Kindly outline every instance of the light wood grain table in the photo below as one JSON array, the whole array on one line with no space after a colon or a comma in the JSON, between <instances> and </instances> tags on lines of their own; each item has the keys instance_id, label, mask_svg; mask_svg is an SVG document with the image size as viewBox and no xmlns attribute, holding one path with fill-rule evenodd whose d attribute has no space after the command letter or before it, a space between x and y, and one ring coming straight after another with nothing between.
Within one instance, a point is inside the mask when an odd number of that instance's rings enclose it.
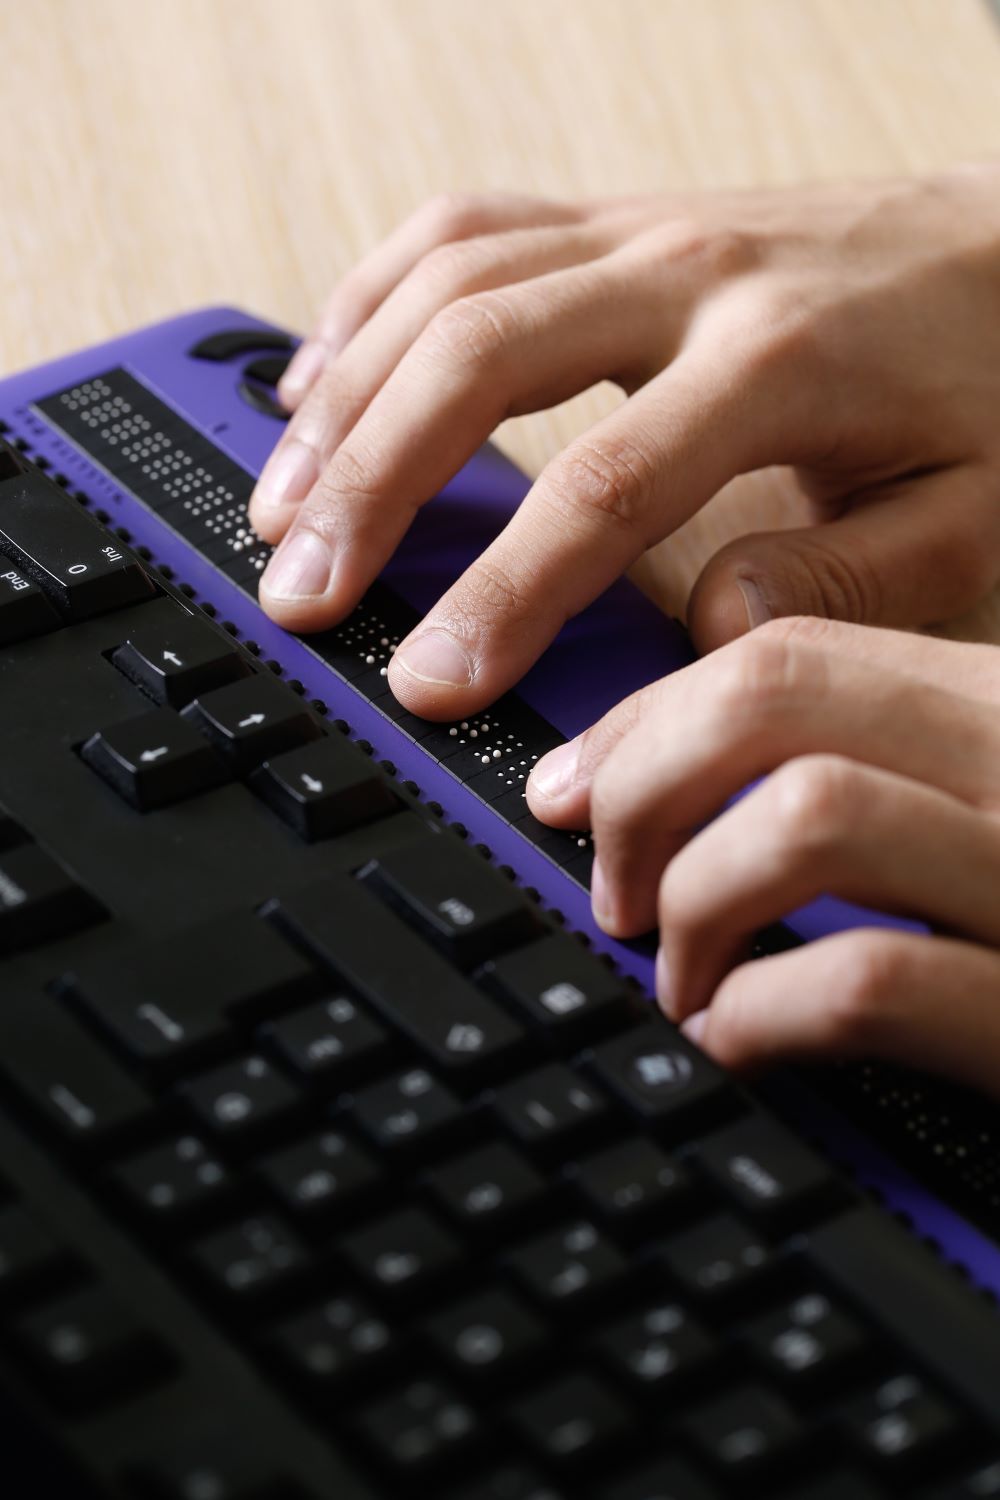
<instances>
[{"instance_id":1,"label":"light wood grain table","mask_svg":"<svg viewBox=\"0 0 1000 1500\"><path fill-rule=\"evenodd\" d=\"M808 178L921 171L1000 150L1000 26L984 0L0 0L0 370L14 369L205 302L230 301L302 329L336 277L421 199L442 189L516 189L563 196L786 183ZM703 559L734 531L786 521L776 476L765 474L735 484L639 569L641 582L677 611ZM599 389L553 412L509 423L500 436L506 449L532 471L616 397ZM1000 602L993 600L955 630L1000 640Z\"/></svg>"}]
</instances>

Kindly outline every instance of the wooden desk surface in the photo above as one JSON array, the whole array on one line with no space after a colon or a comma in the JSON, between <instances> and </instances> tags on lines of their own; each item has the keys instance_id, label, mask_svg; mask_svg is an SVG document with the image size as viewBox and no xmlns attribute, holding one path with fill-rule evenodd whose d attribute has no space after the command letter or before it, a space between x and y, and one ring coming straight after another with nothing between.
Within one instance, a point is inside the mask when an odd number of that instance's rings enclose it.
<instances>
[{"instance_id":1,"label":"wooden desk surface","mask_svg":"<svg viewBox=\"0 0 1000 1500\"><path fill-rule=\"evenodd\" d=\"M236 302L295 327L304 327L336 276L424 197L443 188L507 188L565 195L781 183L807 178L924 170L1000 150L1000 29L985 0L30 0L0 0L0 215L0 370L13 369L208 301ZM642 581L677 610L701 561L736 529L780 523L783 505L772 475L734 485L641 570ZM531 472L615 396L601 389L550 413L508 424L503 443ZM1000 602L992 602L959 629L1000 640Z\"/></svg>"}]
</instances>

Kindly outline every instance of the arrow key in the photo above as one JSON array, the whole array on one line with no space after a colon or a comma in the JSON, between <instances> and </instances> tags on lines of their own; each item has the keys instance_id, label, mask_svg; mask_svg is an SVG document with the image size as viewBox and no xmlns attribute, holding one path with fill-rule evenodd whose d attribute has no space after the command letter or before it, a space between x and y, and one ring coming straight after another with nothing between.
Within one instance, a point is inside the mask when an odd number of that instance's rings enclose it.
<instances>
[{"instance_id":1,"label":"arrow key","mask_svg":"<svg viewBox=\"0 0 1000 1500\"><path fill-rule=\"evenodd\" d=\"M80 749L81 757L124 798L142 812L184 799L216 786L226 779L225 767L195 729L170 709L158 709L120 723L91 737Z\"/></svg>"},{"instance_id":2,"label":"arrow key","mask_svg":"<svg viewBox=\"0 0 1000 1500\"><path fill-rule=\"evenodd\" d=\"M278 816L310 843L339 834L395 811L400 805L388 782L368 757L341 737L326 737L269 759L252 777L252 787L274 810Z\"/></svg>"},{"instance_id":3,"label":"arrow key","mask_svg":"<svg viewBox=\"0 0 1000 1500\"><path fill-rule=\"evenodd\" d=\"M113 665L159 704L180 708L201 694L250 674L250 668L241 655L221 633L206 622L176 610L168 624L143 625L132 631L127 640L112 656Z\"/></svg>"},{"instance_id":4,"label":"arrow key","mask_svg":"<svg viewBox=\"0 0 1000 1500\"><path fill-rule=\"evenodd\" d=\"M255 675L245 680L232 683L201 695L184 710L184 718L203 731L230 762L238 774L251 770L273 755L319 738L322 732L318 720L288 688L271 677Z\"/></svg>"}]
</instances>

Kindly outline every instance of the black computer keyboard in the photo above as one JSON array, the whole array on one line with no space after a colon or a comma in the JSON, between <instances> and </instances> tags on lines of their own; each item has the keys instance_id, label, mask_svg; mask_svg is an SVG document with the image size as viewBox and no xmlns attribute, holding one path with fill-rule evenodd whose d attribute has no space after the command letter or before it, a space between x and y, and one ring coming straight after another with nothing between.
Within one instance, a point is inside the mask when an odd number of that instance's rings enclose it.
<instances>
[{"instance_id":1,"label":"black computer keyboard","mask_svg":"<svg viewBox=\"0 0 1000 1500\"><path fill-rule=\"evenodd\" d=\"M995 1311L809 1145L685 1041L650 1004L384 764L174 588L13 448L2 447L0 462L0 1374L1 1493L152 1500L708 1500L729 1495L813 1500L1000 1495L1000 1328ZM374 651L350 643L347 664L360 691L386 696Z\"/></svg>"}]
</instances>

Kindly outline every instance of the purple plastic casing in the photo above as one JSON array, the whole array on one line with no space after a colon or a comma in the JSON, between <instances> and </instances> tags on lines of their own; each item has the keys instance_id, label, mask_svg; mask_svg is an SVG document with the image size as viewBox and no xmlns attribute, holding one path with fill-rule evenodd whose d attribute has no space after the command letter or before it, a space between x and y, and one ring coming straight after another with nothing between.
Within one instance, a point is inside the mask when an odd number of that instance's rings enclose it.
<instances>
[{"instance_id":1,"label":"purple plastic casing","mask_svg":"<svg viewBox=\"0 0 1000 1500\"><path fill-rule=\"evenodd\" d=\"M303 685L393 763L452 819L460 821L526 884L652 994L654 965L647 946L616 943L594 925L586 892L428 756L399 728L340 679L301 639L288 634L267 619L257 604L129 492L119 487L32 408L34 402L114 367L124 367L238 464L257 474L281 431L280 421L249 408L237 392L238 376L253 354L218 363L190 358L189 350L199 339L223 329L272 329L240 310L216 306L185 315L0 380L0 419L81 488L196 593ZM629 693L695 660L688 635L627 580L620 580L570 623L516 688L519 695L567 737L580 732ZM499 451L487 444L419 515L382 579L417 609L424 612L505 524L530 483ZM893 1208L903 1212L977 1283L1000 1295L1000 1249L931 1194L810 1090L804 1072L792 1081L791 1094L805 1125ZM797 934L809 940L858 923L887 923L889 919L826 897L789 917Z\"/></svg>"}]
</instances>

